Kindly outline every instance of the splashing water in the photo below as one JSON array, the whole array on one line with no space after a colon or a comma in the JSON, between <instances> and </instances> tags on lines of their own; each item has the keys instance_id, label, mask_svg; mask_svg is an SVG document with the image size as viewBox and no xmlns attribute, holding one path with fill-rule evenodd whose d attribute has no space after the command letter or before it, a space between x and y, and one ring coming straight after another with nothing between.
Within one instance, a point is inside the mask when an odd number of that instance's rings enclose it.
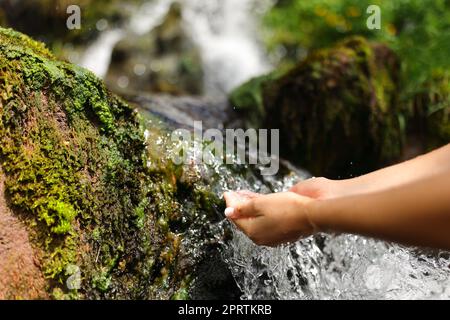
<instances>
[{"instance_id":1,"label":"splashing water","mask_svg":"<svg viewBox=\"0 0 450 320\"><path fill-rule=\"evenodd\" d=\"M277 248L260 247L255 245L232 225L232 240L222 244L222 254L242 292L241 299L450 299L450 252L423 252L413 248L407 248L399 245L352 235L319 235ZM215 194L219 195L228 190L249 190L262 193L284 191L298 181L310 177L307 173L294 168L283 176L264 178L254 172L259 168L242 168L239 175L235 169L222 165L220 161L208 165L200 162L198 156L201 152L192 148L189 157ZM170 155L176 148L168 136L159 143L165 148L164 154ZM229 223L224 219L216 228L219 234L220 226Z\"/></svg>"},{"instance_id":2,"label":"splashing water","mask_svg":"<svg viewBox=\"0 0 450 320\"><path fill-rule=\"evenodd\" d=\"M351 235L320 235L278 248L258 247L234 227L232 240L223 244L223 255L242 293L242 299L415 299L450 299L450 254L443 252L425 253L411 248ZM251 77L263 73L270 68L256 39L255 18L250 12L255 8L262 11L271 2L258 0L181 0L185 8L184 19L190 33L201 49L206 75L207 90L211 95L226 92ZM300 170L294 170L283 177L262 178L248 169L236 170L217 163L206 165L195 159L193 149L192 156L197 171L207 180L212 191L219 196L226 190L249 190L262 193L283 191L299 180L309 176ZM102 77L106 72L114 45L129 32L142 34L150 30L161 22L173 0L154 0L138 10L124 30L105 31L87 51L82 63ZM162 140L157 143L166 149L162 154L171 154L173 146L167 136L167 141ZM229 223L225 221L215 227L220 233L220 225ZM196 254L195 244L191 254Z\"/></svg>"}]
</instances>

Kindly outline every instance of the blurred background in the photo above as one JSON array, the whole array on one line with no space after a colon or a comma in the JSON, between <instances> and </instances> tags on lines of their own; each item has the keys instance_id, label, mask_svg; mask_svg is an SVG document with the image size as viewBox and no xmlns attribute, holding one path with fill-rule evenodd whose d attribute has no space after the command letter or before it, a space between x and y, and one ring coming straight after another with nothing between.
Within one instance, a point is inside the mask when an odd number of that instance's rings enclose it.
<instances>
[{"instance_id":1,"label":"blurred background","mask_svg":"<svg viewBox=\"0 0 450 320\"><path fill-rule=\"evenodd\" d=\"M310 50L329 46L342 39L352 35L359 35L386 43L400 56L403 67L403 78L408 94L417 93L420 85L448 69L450 48L450 1L444 0L316 0L310 1L286 0L102 0L0 0L0 25L12 27L43 41L59 56L90 68L100 76L113 78L111 83L126 88L127 81L122 76L136 78L138 83L152 71L161 81L145 89L162 92L199 94L208 93L209 89L227 92L244 80L281 66L288 67L306 56ZM369 15L366 11L370 5L380 5L383 25L380 30L369 30L365 24ZM70 30L66 27L67 7L74 4L81 8L81 29ZM128 67L120 64L126 57L127 63L136 62L130 75L122 71ZM203 86L199 80L195 86L187 79L197 80L207 76ZM176 68L180 74L171 78ZM110 64L112 55L115 60Z\"/></svg>"},{"instance_id":2,"label":"blurred background","mask_svg":"<svg viewBox=\"0 0 450 320\"><path fill-rule=\"evenodd\" d=\"M450 139L450 123L449 119L450 91L450 0L310 0L127 0L0 0L0 24L23 32L46 43L58 57L88 68L104 80L110 89L122 95L154 93L175 96L198 96L229 100L237 111L244 110L243 116L252 120L248 125L261 126L262 115L254 116L259 104L266 105L266 94L259 92L268 79L273 80L296 68L312 52L321 49L331 48L341 41L357 35L386 47L395 54L396 66L387 73L395 86L382 85L369 91L380 101L388 95L388 105L395 104L395 108L385 108L385 112L394 113L402 134L385 138L389 140L413 140L413 148L402 148L403 157L447 143ZM81 29L70 30L65 26L68 18L67 7L74 4L81 8ZM381 10L381 29L369 30L367 20L370 15L366 9L371 5L378 5ZM348 104L367 98L363 95L341 100L343 93L334 98ZM385 55L375 61L377 70L383 70L380 66L389 59ZM283 122L270 124L266 120L265 127L290 126ZM381 144L374 152L379 153L392 147ZM398 150L387 156L387 160L398 159ZM327 80L327 84L344 81L338 77ZM330 147L320 143L320 139L314 139L319 148ZM254 80L242 89L241 85L250 79ZM315 87L315 95L322 96L321 91ZM377 158L377 165L386 161ZM253 114L245 113L251 106ZM303 159L300 164L309 164ZM353 155L357 162L360 157Z\"/></svg>"}]
</instances>

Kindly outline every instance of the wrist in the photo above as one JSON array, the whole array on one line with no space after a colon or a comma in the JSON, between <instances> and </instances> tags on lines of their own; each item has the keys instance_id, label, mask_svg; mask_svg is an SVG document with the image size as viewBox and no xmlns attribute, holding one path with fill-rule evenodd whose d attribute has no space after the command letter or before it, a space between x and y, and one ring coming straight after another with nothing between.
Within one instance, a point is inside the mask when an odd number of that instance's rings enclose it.
<instances>
[{"instance_id":1,"label":"wrist","mask_svg":"<svg viewBox=\"0 0 450 320\"><path fill-rule=\"evenodd\" d=\"M322 232L324 231L324 227L320 212L321 204L326 200L312 199L306 203L305 208L305 212L306 218L309 223L309 224L312 229L314 234L317 233Z\"/></svg>"},{"instance_id":2,"label":"wrist","mask_svg":"<svg viewBox=\"0 0 450 320\"><path fill-rule=\"evenodd\" d=\"M359 176L361 177L357 177L349 179L342 180L338 180L337 179L335 188L340 192L339 196L342 197L352 196L363 193L367 192L368 188L368 184L365 180L365 176Z\"/></svg>"}]
</instances>

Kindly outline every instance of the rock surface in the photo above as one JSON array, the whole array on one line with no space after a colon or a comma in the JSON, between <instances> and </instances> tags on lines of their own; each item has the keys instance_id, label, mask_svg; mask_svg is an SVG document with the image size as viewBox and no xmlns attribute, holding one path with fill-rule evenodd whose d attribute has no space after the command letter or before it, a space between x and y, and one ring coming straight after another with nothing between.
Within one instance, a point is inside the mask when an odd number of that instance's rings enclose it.
<instances>
[{"instance_id":1,"label":"rock surface","mask_svg":"<svg viewBox=\"0 0 450 320\"><path fill-rule=\"evenodd\" d=\"M355 37L338 44L334 48L321 50L311 54L308 58L283 75L275 74L254 80L233 92L230 101L239 116L244 116L252 126L266 128L280 128L280 149L282 155L310 171L315 175L323 175L336 178L363 173L388 163L400 155L404 138L401 126L400 111L397 100L399 63L393 52L383 45L369 43L362 38Z\"/></svg>"},{"instance_id":2,"label":"rock surface","mask_svg":"<svg viewBox=\"0 0 450 320\"><path fill-rule=\"evenodd\" d=\"M58 60L41 44L13 30L0 28L0 156L8 207L15 219L23 223L19 239L25 252L6 253L15 259L14 264L31 261L39 251L35 267L30 263L31 277L17 278L12 274L3 286L7 287L4 292L11 297L38 297L91 299L95 298L118 299L153 299L186 298L190 296L190 287L198 275L197 268L206 259L205 252L218 254L217 247L221 232L214 223L220 220L223 203L210 190L194 168L177 167L167 160L158 142L160 137L165 134L163 126L146 127L151 137L145 140L142 118L121 99L107 91L103 83L87 70ZM37 289L24 292L20 288L23 279L35 279ZM230 286L230 275L225 276L225 287ZM222 291L223 298L236 293ZM2 208L2 214L9 213L8 209ZM192 231L192 235L186 236L186 230Z\"/></svg>"},{"instance_id":3,"label":"rock surface","mask_svg":"<svg viewBox=\"0 0 450 320\"><path fill-rule=\"evenodd\" d=\"M444 145L450 142L450 71L445 72L441 71L434 74L433 78L424 85L423 92L414 97L412 105L412 120L413 126L409 129L414 133L419 133L423 146L425 150L431 150Z\"/></svg>"},{"instance_id":4,"label":"rock surface","mask_svg":"<svg viewBox=\"0 0 450 320\"><path fill-rule=\"evenodd\" d=\"M11 211L8 206L4 191L4 176L0 170L0 300L11 299L40 299L47 298L47 294L45 288L45 281L39 265L39 253L31 245L28 232L25 226Z\"/></svg>"}]
</instances>

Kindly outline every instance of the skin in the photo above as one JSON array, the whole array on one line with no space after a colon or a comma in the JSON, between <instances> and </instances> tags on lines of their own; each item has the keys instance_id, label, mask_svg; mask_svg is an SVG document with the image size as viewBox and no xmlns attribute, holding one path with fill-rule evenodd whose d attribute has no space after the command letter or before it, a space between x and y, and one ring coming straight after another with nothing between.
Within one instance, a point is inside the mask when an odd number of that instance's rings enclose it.
<instances>
[{"instance_id":1,"label":"skin","mask_svg":"<svg viewBox=\"0 0 450 320\"><path fill-rule=\"evenodd\" d=\"M275 246L309 236L319 232L336 233L349 233L372 237L405 244L450 250L450 144L442 148L409 161L356 178L338 181L319 178L303 181L293 187L287 192L265 195L256 194L246 191L224 193L227 204L226 216L231 220L258 245Z\"/></svg>"}]
</instances>

